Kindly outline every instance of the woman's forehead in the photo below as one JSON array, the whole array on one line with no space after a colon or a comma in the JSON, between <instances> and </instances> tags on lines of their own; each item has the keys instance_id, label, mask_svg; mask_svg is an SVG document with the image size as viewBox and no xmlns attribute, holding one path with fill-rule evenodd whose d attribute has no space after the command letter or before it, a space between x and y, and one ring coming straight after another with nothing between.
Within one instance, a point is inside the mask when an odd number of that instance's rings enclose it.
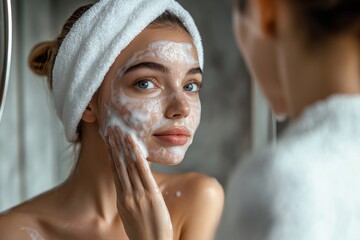
<instances>
[{"instance_id":1,"label":"woman's forehead","mask_svg":"<svg viewBox=\"0 0 360 240\"><path fill-rule=\"evenodd\" d=\"M197 52L191 37L189 35L185 30L178 28L173 28L166 27L162 28L147 28L134 39L120 54L114 63L114 67L119 68L123 66L135 56L138 55L154 52L159 50L174 51L181 49L185 50L185 48L188 48L190 53L194 59L198 60ZM159 56L155 54L147 54L146 58L158 58ZM168 52L168 54L177 54L172 52ZM168 43L166 47L164 43ZM179 48L175 48L176 45Z\"/></svg>"}]
</instances>

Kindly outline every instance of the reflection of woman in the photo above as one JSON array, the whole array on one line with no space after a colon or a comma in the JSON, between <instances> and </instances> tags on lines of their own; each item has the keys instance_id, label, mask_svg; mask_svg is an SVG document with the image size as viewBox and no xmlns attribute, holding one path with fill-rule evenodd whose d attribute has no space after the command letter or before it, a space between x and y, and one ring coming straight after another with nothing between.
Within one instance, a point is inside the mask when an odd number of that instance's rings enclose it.
<instances>
[{"instance_id":1,"label":"reflection of woman","mask_svg":"<svg viewBox=\"0 0 360 240\"><path fill-rule=\"evenodd\" d=\"M200 120L200 107L199 94L202 78L202 48L199 34L189 14L177 2L170 0L135 0L131 1L103 0L93 5L89 5L78 9L66 23L61 34L56 41L35 46L30 59L32 68L38 73L48 75L54 95L56 109L64 125L67 139L82 143L74 172L63 185L13 209L0 218L0 234L10 239L94 239L211 239L220 217L223 201L222 187L211 178L195 173L168 175L151 172L147 161L174 166L182 160Z\"/></svg>"},{"instance_id":2,"label":"reflection of woman","mask_svg":"<svg viewBox=\"0 0 360 240\"><path fill-rule=\"evenodd\" d=\"M219 235L229 234L233 237L228 239L307 240L338 239L347 240L360 238L360 193L356 186L360 179L360 5L359 0L253 0L237 0L234 16L237 39L254 78L260 83L270 104L276 113L288 115L294 120L279 140L277 146L272 146L240 164L230 181L227 207L224 213L224 227Z\"/></svg>"}]
</instances>

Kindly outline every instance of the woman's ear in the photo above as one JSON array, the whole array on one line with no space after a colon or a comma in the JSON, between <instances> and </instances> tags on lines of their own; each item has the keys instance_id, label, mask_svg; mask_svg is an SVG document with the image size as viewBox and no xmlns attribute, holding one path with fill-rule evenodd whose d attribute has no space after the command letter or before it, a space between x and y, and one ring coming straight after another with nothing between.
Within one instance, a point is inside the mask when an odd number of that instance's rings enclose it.
<instances>
[{"instance_id":1,"label":"woman's ear","mask_svg":"<svg viewBox=\"0 0 360 240\"><path fill-rule=\"evenodd\" d=\"M97 112L96 97L94 97L90 102L86 108L82 116L82 120L85 122L89 123L93 123L97 121Z\"/></svg>"},{"instance_id":2,"label":"woman's ear","mask_svg":"<svg viewBox=\"0 0 360 240\"><path fill-rule=\"evenodd\" d=\"M254 0L254 4L255 2L257 9L258 7L259 20L260 28L262 32L265 36L270 37L272 38L276 36L277 32L277 8L278 0Z\"/></svg>"}]
</instances>

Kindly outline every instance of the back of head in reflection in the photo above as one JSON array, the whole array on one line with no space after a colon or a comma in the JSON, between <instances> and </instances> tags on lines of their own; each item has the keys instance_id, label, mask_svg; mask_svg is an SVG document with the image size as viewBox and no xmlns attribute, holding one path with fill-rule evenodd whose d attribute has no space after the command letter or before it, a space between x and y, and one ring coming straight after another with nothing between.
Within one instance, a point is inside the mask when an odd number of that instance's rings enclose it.
<instances>
[{"instance_id":1,"label":"back of head in reflection","mask_svg":"<svg viewBox=\"0 0 360 240\"><path fill-rule=\"evenodd\" d=\"M238 45L250 70L253 80L258 82L270 106L275 114L288 116L293 121L280 138L276 146L270 146L240 163L230 179L228 197L222 226L221 239L232 239L275 240L356 239L360 238L359 230L360 220L360 192L352 186L360 181L360 18L360 1L353 0L235 0L233 8L233 25Z\"/></svg>"}]
</instances>

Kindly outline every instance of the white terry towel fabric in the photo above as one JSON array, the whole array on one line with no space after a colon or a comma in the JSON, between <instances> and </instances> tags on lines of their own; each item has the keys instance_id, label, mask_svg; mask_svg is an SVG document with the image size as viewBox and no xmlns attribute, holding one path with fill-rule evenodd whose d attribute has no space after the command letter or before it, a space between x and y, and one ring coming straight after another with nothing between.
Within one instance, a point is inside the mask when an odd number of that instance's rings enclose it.
<instances>
[{"instance_id":1,"label":"white terry towel fabric","mask_svg":"<svg viewBox=\"0 0 360 240\"><path fill-rule=\"evenodd\" d=\"M59 49L55 62L53 70L53 92L56 110L59 117L63 123L66 137L70 141L75 141L77 137L76 130L85 109L92 97L99 87L109 69L123 49L154 20L167 10L175 14L183 23L189 32L193 40L197 50L200 67L203 68L203 49L200 35L194 22L190 14L179 4L173 0L100 0L83 15L74 25L64 40Z\"/></svg>"},{"instance_id":2,"label":"white terry towel fabric","mask_svg":"<svg viewBox=\"0 0 360 240\"><path fill-rule=\"evenodd\" d=\"M271 147L241 163L233 174L227 189L227 200L218 239L278 240L360 240L360 191L359 187L360 179L360 96L351 96L337 95L308 108L300 118L291 124L276 146Z\"/></svg>"}]
</instances>

